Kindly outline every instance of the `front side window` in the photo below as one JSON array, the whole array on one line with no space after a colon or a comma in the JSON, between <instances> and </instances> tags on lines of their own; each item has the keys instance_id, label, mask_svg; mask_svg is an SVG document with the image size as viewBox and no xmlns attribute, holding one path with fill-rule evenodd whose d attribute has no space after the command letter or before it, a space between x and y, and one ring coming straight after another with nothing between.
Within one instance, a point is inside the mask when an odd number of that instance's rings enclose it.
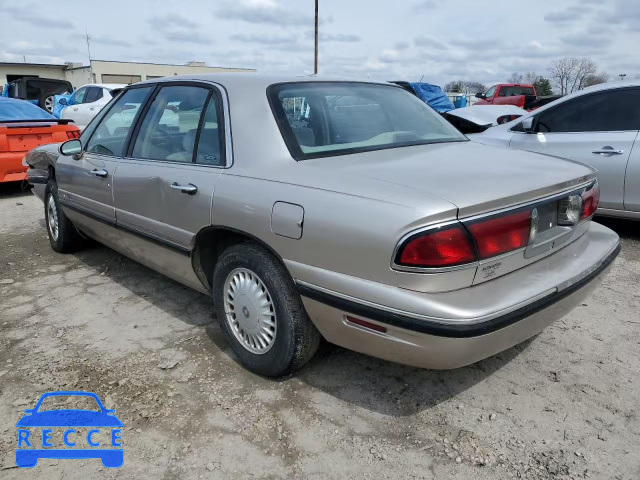
<instances>
[{"instance_id":1,"label":"front side window","mask_svg":"<svg viewBox=\"0 0 640 480\"><path fill-rule=\"evenodd\" d=\"M88 89L87 87L84 87L79 89L75 92L74 99L74 104L80 104L85 103L85 97L87 93Z\"/></svg>"},{"instance_id":2,"label":"front side window","mask_svg":"<svg viewBox=\"0 0 640 480\"><path fill-rule=\"evenodd\" d=\"M466 141L465 137L418 98L399 87L353 82L307 82L294 84L281 84L270 87L269 94L274 114L284 139L293 157L297 160L424 144L460 141Z\"/></svg>"},{"instance_id":3,"label":"front side window","mask_svg":"<svg viewBox=\"0 0 640 480\"><path fill-rule=\"evenodd\" d=\"M153 101L143 121L136 139L132 156L137 158L183 162L192 162L196 138L201 116L207 101L210 91L205 88L179 85L163 87Z\"/></svg>"},{"instance_id":4,"label":"front side window","mask_svg":"<svg viewBox=\"0 0 640 480\"><path fill-rule=\"evenodd\" d=\"M485 97L488 98L492 98L494 95L496 90L496 86L492 86L485 94Z\"/></svg>"},{"instance_id":5,"label":"front side window","mask_svg":"<svg viewBox=\"0 0 640 480\"><path fill-rule=\"evenodd\" d=\"M588 132L621 131L635 131L640 129L640 89L620 89L581 96L562 103L557 106L541 112L537 117L535 123L535 131L543 133L565 133Z\"/></svg>"},{"instance_id":6,"label":"front side window","mask_svg":"<svg viewBox=\"0 0 640 480\"><path fill-rule=\"evenodd\" d=\"M143 88L135 88L128 91L118 99L103 117L90 138L86 147L86 151L113 156L123 156L125 146L129 132L140 109L153 89L153 87L145 87Z\"/></svg>"},{"instance_id":7,"label":"front side window","mask_svg":"<svg viewBox=\"0 0 640 480\"><path fill-rule=\"evenodd\" d=\"M85 98L85 102L83 103L92 103L96 101L101 98L102 98L103 94L102 92L102 88L98 87L90 87L87 94Z\"/></svg>"}]
</instances>

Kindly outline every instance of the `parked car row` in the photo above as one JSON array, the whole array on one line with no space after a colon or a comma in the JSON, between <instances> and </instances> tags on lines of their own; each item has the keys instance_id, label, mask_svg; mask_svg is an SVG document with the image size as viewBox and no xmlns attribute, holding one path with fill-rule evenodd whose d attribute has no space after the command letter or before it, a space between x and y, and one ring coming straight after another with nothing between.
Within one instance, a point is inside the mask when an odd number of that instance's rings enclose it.
<instances>
[{"instance_id":1,"label":"parked car row","mask_svg":"<svg viewBox=\"0 0 640 480\"><path fill-rule=\"evenodd\" d=\"M253 75L217 74L166 78L125 87L84 129L79 139L39 147L27 154L28 177L45 206L46 228L52 248L59 253L75 252L90 237L182 283L211 296L218 321L235 354L246 367L258 374L275 377L293 373L312 357L321 338L359 352L419 367L454 368L478 361L533 336L581 302L598 285L621 248L616 233L592 221L600 198L600 185L594 168L552 156L473 143L424 102L396 85L366 81ZM545 124L545 110L538 110L530 128L539 139ZM530 126L526 118L519 120L524 132Z\"/></svg>"}]
</instances>

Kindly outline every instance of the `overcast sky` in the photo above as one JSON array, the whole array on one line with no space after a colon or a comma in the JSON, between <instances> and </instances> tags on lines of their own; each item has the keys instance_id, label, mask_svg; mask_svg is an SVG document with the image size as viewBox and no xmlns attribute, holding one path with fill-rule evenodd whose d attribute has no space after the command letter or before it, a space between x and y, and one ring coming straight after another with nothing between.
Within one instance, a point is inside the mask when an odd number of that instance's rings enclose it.
<instances>
[{"instance_id":1,"label":"overcast sky","mask_svg":"<svg viewBox=\"0 0 640 480\"><path fill-rule=\"evenodd\" d=\"M387 79L423 80L438 84L457 79L476 80L487 84L506 80L512 72L535 71L545 76L550 61L565 56L588 56L611 76L626 72L629 80L640 75L640 0L564 0L552 2L526 2L514 0L473 1L469 0L320 0L320 73ZM91 38L92 59L173 63L203 61L212 66L256 68L260 71L299 74L311 73L313 68L313 0L203 0L163 1L135 0L30 2L0 0L2 15L0 31L0 61L20 61L47 63L88 62L85 27Z\"/></svg>"}]
</instances>

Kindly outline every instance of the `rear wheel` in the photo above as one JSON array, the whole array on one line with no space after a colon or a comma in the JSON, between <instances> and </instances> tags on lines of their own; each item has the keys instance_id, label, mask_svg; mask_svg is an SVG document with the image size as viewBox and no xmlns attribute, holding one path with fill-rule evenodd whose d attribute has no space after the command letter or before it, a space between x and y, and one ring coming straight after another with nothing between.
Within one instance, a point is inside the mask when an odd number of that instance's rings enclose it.
<instances>
[{"instance_id":1,"label":"rear wheel","mask_svg":"<svg viewBox=\"0 0 640 480\"><path fill-rule=\"evenodd\" d=\"M46 94L42 96L41 96L38 103L38 106L43 109L50 113L53 113L54 107L54 95L50 95Z\"/></svg>"},{"instance_id":2,"label":"rear wheel","mask_svg":"<svg viewBox=\"0 0 640 480\"><path fill-rule=\"evenodd\" d=\"M49 179L45 192L45 219L49 238L52 249L59 253L69 253L74 252L81 248L83 243L83 239L72 223L66 216L60 207L58 199L58 190L55 180Z\"/></svg>"},{"instance_id":3,"label":"rear wheel","mask_svg":"<svg viewBox=\"0 0 640 480\"><path fill-rule=\"evenodd\" d=\"M215 311L221 327L235 354L248 369L258 374L271 377L280 377L294 372L305 364L314 354L319 344L320 334L308 317L293 283L285 268L265 249L251 242L231 246L223 252L214 270L213 279L213 292Z\"/></svg>"}]
</instances>

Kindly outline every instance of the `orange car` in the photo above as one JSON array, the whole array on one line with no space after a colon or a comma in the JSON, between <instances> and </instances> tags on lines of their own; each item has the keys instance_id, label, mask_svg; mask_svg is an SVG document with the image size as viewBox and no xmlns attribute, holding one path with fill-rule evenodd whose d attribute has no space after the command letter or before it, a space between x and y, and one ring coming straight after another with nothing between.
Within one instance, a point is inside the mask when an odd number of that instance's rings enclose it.
<instances>
[{"instance_id":1,"label":"orange car","mask_svg":"<svg viewBox=\"0 0 640 480\"><path fill-rule=\"evenodd\" d=\"M38 146L45 144L65 141L80 137L80 130L68 120L59 120L30 102L11 98L0 97L0 183L4 182L21 181L27 179L27 167L22 165L22 160L28 151Z\"/></svg>"}]
</instances>

